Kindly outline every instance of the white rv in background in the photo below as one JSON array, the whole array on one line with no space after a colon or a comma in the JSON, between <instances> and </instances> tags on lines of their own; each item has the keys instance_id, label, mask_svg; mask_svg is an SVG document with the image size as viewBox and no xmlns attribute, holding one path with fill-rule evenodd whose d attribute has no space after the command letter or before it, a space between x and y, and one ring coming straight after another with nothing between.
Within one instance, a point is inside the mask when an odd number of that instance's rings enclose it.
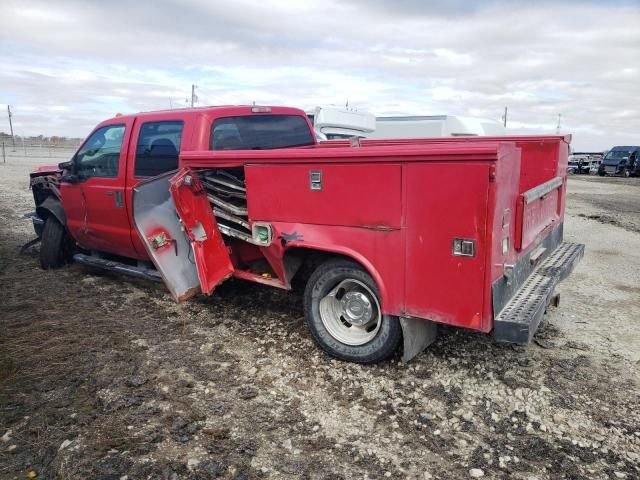
<instances>
[{"instance_id":1,"label":"white rv in background","mask_svg":"<svg viewBox=\"0 0 640 480\"><path fill-rule=\"evenodd\" d=\"M333 107L316 107L315 109L306 111L307 115L313 126L319 141L320 140L347 139L353 137L368 137L376 128L376 117L371 113L355 111Z\"/></svg>"},{"instance_id":2,"label":"white rv in background","mask_svg":"<svg viewBox=\"0 0 640 480\"><path fill-rule=\"evenodd\" d=\"M401 116L393 117L389 116L377 117L375 131L365 134L366 138L379 139L418 138L433 137L466 136L501 136L506 135L506 131L502 123L494 120L480 118L444 115L435 115L433 116Z\"/></svg>"},{"instance_id":3,"label":"white rv in background","mask_svg":"<svg viewBox=\"0 0 640 480\"><path fill-rule=\"evenodd\" d=\"M334 107L317 107L306 111L319 140L331 140L358 137L377 139L421 138L436 137L465 136L506 136L506 131L502 123L491 119L446 115L420 116L384 116L376 117L370 113Z\"/></svg>"}]
</instances>

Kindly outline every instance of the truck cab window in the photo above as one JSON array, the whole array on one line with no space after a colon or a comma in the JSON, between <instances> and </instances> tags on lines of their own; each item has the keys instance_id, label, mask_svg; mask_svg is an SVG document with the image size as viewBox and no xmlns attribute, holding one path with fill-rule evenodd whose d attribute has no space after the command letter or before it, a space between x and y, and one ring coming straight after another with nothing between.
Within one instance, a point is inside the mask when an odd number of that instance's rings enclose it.
<instances>
[{"instance_id":1,"label":"truck cab window","mask_svg":"<svg viewBox=\"0 0 640 480\"><path fill-rule=\"evenodd\" d=\"M75 173L80 177L84 179L94 177L110 177L114 178L118 176L119 165L121 148L125 130L125 125L111 125L102 127L93 132L75 156Z\"/></svg>"},{"instance_id":2,"label":"truck cab window","mask_svg":"<svg viewBox=\"0 0 640 480\"><path fill-rule=\"evenodd\" d=\"M210 144L210 150L257 150L314 145L314 140L305 117L297 115L261 115L251 116L240 116L220 118L214 121L211 131Z\"/></svg>"},{"instance_id":3,"label":"truck cab window","mask_svg":"<svg viewBox=\"0 0 640 480\"><path fill-rule=\"evenodd\" d=\"M184 125L182 121L160 121L143 123L141 126L136 149L135 168L134 177L152 177L168 171L174 170L178 168L181 139Z\"/></svg>"}]
</instances>

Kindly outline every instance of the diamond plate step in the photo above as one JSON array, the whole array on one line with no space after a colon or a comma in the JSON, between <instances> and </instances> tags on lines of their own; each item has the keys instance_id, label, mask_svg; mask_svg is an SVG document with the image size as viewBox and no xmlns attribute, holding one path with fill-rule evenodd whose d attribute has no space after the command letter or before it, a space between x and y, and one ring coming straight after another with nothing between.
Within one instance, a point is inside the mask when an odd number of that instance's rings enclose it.
<instances>
[{"instance_id":1,"label":"diamond plate step","mask_svg":"<svg viewBox=\"0 0 640 480\"><path fill-rule=\"evenodd\" d=\"M557 284L566 278L573 270L575 266L584 255L584 245L566 242L561 244L535 269L517 292L497 316L494 321L494 336L497 341L522 344L526 344L530 341L538 327Z\"/></svg>"}]
</instances>

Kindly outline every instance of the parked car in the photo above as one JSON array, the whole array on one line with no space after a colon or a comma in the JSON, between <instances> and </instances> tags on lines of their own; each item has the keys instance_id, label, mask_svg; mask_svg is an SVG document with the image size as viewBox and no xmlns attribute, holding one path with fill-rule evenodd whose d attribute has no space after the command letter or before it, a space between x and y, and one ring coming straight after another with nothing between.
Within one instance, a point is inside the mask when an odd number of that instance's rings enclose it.
<instances>
[{"instance_id":1,"label":"parked car","mask_svg":"<svg viewBox=\"0 0 640 480\"><path fill-rule=\"evenodd\" d=\"M577 152L569 155L568 166L568 173L573 174L586 174L597 173L598 169L603 157L602 153L596 152Z\"/></svg>"},{"instance_id":2,"label":"parked car","mask_svg":"<svg viewBox=\"0 0 640 480\"><path fill-rule=\"evenodd\" d=\"M403 359L409 360L435 339L438 323L492 333L498 341L527 344L534 334L558 282L567 276L583 254L583 245L562 242L569 136L548 136L346 142L318 145L311 124L302 110L283 107L227 106L145 113L115 117L99 124L69 161L52 168L40 168L30 175L36 210L31 219L41 240L40 261L42 268L58 268L70 260L154 280L163 280L177 302L201 293L211 295L218 284L231 277L289 290L294 280L304 283L304 317L315 342L329 354L344 360L366 363L382 361L403 345Z\"/></svg>"},{"instance_id":3,"label":"parked car","mask_svg":"<svg viewBox=\"0 0 640 480\"><path fill-rule=\"evenodd\" d=\"M609 175L632 176L636 176L640 175L640 146L615 146L605 156L599 168L598 173L601 176Z\"/></svg>"}]
</instances>

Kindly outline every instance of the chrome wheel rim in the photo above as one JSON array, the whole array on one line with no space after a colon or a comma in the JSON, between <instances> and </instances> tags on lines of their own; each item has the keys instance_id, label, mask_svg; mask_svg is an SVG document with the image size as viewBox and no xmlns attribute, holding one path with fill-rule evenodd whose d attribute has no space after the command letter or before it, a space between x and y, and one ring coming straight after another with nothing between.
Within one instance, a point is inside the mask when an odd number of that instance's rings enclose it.
<instances>
[{"instance_id":1,"label":"chrome wheel rim","mask_svg":"<svg viewBox=\"0 0 640 480\"><path fill-rule=\"evenodd\" d=\"M377 334L380 328L382 318L378 299L371 289L362 282L354 279L347 279L342 281L320 300L319 309L321 320L328 333L335 339L344 344L354 346L362 345L372 340Z\"/></svg>"}]
</instances>

